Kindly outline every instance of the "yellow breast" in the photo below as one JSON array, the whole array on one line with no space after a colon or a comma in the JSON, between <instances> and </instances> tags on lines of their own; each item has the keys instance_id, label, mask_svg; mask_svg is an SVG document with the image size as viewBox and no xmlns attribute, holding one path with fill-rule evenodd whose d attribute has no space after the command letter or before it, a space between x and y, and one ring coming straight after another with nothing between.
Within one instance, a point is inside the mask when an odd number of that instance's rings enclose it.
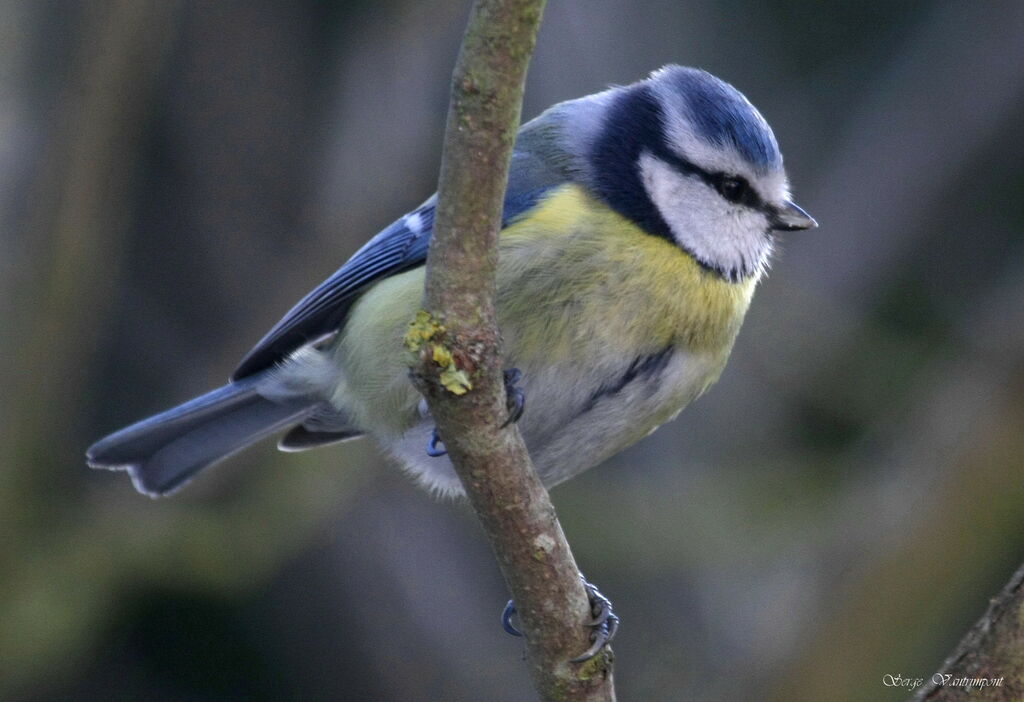
<instances>
[{"instance_id":1,"label":"yellow breast","mask_svg":"<svg viewBox=\"0 0 1024 702\"><path fill-rule=\"evenodd\" d=\"M545 368L563 374L579 373L575 382L586 395L586 383L619 373L638 356L659 352L670 346L703 359L699 377L690 377L652 417L644 433L665 420L717 378L727 358L754 289L755 280L732 285L705 270L673 243L646 233L576 186L568 185L549 195L536 209L504 230L500 239L497 306L506 360L535 380ZM334 351L345 374L333 400L361 426L372 426L400 433L417 421L418 395L408 381L403 336L421 304L425 270L421 267L377 282L352 308Z\"/></svg>"},{"instance_id":2,"label":"yellow breast","mask_svg":"<svg viewBox=\"0 0 1024 702\"><path fill-rule=\"evenodd\" d=\"M575 185L565 185L546 198L532 213L505 229L501 237L498 280L500 321L513 350L531 357L542 350L550 360L594 352L595 345L606 344L613 348L657 350L671 344L690 352L727 355L750 302L757 280L730 283L706 270L674 243L647 233Z\"/></svg>"}]
</instances>

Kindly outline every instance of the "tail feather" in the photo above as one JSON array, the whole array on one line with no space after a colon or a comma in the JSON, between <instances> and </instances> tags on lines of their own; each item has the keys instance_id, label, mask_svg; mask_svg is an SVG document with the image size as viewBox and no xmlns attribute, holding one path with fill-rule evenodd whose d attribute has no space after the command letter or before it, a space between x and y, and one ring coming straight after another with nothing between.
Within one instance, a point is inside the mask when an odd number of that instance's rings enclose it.
<instances>
[{"instance_id":1,"label":"tail feather","mask_svg":"<svg viewBox=\"0 0 1024 702\"><path fill-rule=\"evenodd\" d=\"M167 494L181 487L200 470L264 438L302 421L314 413L320 403L314 398L303 397L269 400L257 393L257 386L262 378L257 375L227 385L177 407L137 423L104 438L87 450L87 461L93 467L128 471L137 490L153 497Z\"/></svg>"},{"instance_id":2,"label":"tail feather","mask_svg":"<svg viewBox=\"0 0 1024 702\"><path fill-rule=\"evenodd\" d=\"M321 431L310 428L304 425L298 425L290 430L278 443L278 449L287 452L297 452L354 439L363 436L363 431L354 428L350 428L334 431Z\"/></svg>"}]
</instances>

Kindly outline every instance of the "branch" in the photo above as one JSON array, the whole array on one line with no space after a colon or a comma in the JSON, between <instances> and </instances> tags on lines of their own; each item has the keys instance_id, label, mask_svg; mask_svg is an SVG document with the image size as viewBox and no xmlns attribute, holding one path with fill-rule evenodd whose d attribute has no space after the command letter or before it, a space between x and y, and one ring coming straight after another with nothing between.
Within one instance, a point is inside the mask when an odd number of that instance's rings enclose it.
<instances>
[{"instance_id":1,"label":"branch","mask_svg":"<svg viewBox=\"0 0 1024 702\"><path fill-rule=\"evenodd\" d=\"M509 164L519 122L523 87L545 0L476 0L454 72L442 162L434 233L427 262L424 310L411 332L412 347L420 353L412 369L413 380L426 398L439 433L495 553L511 595L516 602L535 686L543 700L614 700L609 650L580 665L569 662L589 647L589 604L575 563L548 494L540 482L516 425L503 426L508 413L494 302L496 284L497 244Z\"/></svg>"},{"instance_id":2,"label":"branch","mask_svg":"<svg viewBox=\"0 0 1024 702\"><path fill-rule=\"evenodd\" d=\"M1024 565L1016 571L1002 591L992 600L986 613L969 631L938 672L915 695L912 702L949 702L956 700L974 699L980 690L986 700L1016 702L1024 698Z\"/></svg>"}]
</instances>

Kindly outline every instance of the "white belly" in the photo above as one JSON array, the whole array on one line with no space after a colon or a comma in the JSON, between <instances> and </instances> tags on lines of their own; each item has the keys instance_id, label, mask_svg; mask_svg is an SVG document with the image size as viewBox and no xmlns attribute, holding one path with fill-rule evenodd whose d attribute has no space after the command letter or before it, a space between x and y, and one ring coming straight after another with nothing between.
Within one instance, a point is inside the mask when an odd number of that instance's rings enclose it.
<instances>
[{"instance_id":1,"label":"white belly","mask_svg":"<svg viewBox=\"0 0 1024 702\"><path fill-rule=\"evenodd\" d=\"M526 367L520 384L526 395L525 413L518 423L532 459L545 485L550 487L594 466L649 434L659 426L672 418L716 380L725 359L668 348L663 354L621 363L601 370L561 364L533 373ZM462 494L462 487L447 456L429 457L426 451L434 424L427 415L421 422L398 438L386 442L387 448L424 487L441 494Z\"/></svg>"}]
</instances>

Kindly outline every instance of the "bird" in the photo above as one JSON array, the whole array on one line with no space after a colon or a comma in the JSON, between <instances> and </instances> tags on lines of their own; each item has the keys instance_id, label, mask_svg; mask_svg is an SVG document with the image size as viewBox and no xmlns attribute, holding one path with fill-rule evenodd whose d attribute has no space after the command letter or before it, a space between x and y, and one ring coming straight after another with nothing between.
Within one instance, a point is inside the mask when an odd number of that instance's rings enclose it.
<instances>
[{"instance_id":1,"label":"bird","mask_svg":"<svg viewBox=\"0 0 1024 702\"><path fill-rule=\"evenodd\" d=\"M779 233L814 228L818 223L792 200L781 153L770 125L738 89L703 70L670 64L633 83L556 104L519 128L512 154L498 246L496 306L509 407L542 482L549 488L603 462L671 420L716 382L723 371L756 288L767 272ZM263 439L283 433L278 448L295 452L370 435L422 486L437 495L456 496L464 492L425 403L409 378L409 353L403 342L421 307L437 194L375 235L336 272L305 296L245 355L225 386L113 433L87 448L89 466L126 471L138 491L154 498L176 492L203 469ZM599 590L584 580L594 618L593 646L577 662L593 657L615 635L619 620ZM506 631L514 634L512 601L501 616Z\"/></svg>"},{"instance_id":2,"label":"bird","mask_svg":"<svg viewBox=\"0 0 1024 702\"><path fill-rule=\"evenodd\" d=\"M519 128L513 151L499 237L496 310L519 428L542 482L550 488L598 464L654 431L704 393L721 375L757 285L767 271L779 233L817 227L815 220L792 201L780 150L769 123L737 89L703 70L669 64L637 82L556 104ZM403 339L420 306L436 205L436 194L374 236L336 272L305 296L245 355L225 386L109 435L86 450L89 466L127 471L137 491L155 497L176 492L204 468L262 439L284 432L279 448L295 452L370 434L420 485L439 495L460 495L464 490L440 444L426 405L411 383Z\"/></svg>"}]
</instances>

